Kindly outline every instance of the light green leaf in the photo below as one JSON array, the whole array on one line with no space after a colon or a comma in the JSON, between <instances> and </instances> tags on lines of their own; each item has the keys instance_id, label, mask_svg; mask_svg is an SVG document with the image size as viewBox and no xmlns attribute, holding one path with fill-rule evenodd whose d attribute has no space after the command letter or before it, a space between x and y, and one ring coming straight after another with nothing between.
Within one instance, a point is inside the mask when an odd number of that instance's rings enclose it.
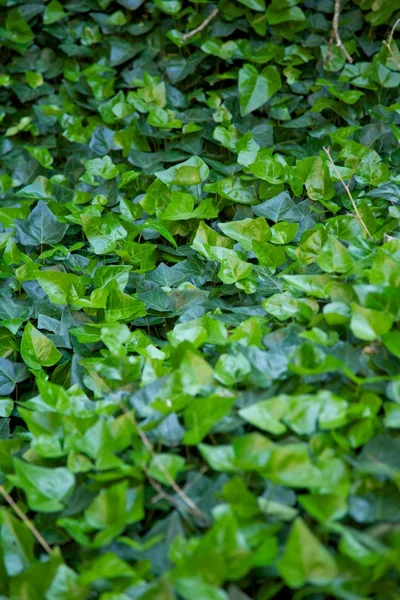
<instances>
[{"instance_id":1,"label":"light green leaf","mask_svg":"<svg viewBox=\"0 0 400 600\"><path fill-rule=\"evenodd\" d=\"M58 21L63 18L67 15L64 11L61 3L57 0L51 0L49 4L46 6L43 17L43 23L46 25L50 25Z\"/></svg>"},{"instance_id":2,"label":"light green leaf","mask_svg":"<svg viewBox=\"0 0 400 600\"><path fill-rule=\"evenodd\" d=\"M16 486L23 489L27 497L28 503L31 510L48 513L62 510L64 501L71 492L75 483L75 478L67 469L62 467L48 468L42 467L25 462L19 459L13 459L16 475L10 475L9 478Z\"/></svg>"},{"instance_id":3,"label":"light green leaf","mask_svg":"<svg viewBox=\"0 0 400 600\"><path fill-rule=\"evenodd\" d=\"M392 327L393 321L392 317L388 314L384 312L363 307L355 303L351 303L351 316L350 327L352 332L357 338L368 341L372 341L388 333Z\"/></svg>"},{"instance_id":4,"label":"light green leaf","mask_svg":"<svg viewBox=\"0 0 400 600\"><path fill-rule=\"evenodd\" d=\"M127 235L127 231L120 222L117 216L110 214L101 217L97 217L84 214L81 217L82 226L86 236L91 244L95 253L99 255L108 253L116 249L118 240L124 239Z\"/></svg>"},{"instance_id":5,"label":"light green leaf","mask_svg":"<svg viewBox=\"0 0 400 600\"><path fill-rule=\"evenodd\" d=\"M157 178L167 185L171 185L194 186L199 184L207 179L209 174L209 169L205 162L200 157L194 156L186 161L163 171L159 171L155 173Z\"/></svg>"},{"instance_id":6,"label":"light green leaf","mask_svg":"<svg viewBox=\"0 0 400 600\"><path fill-rule=\"evenodd\" d=\"M230 237L240 243L244 250L248 251L252 251L252 241L256 240L260 242L268 242L271 236L271 231L266 221L262 216L255 219L248 218L240 221L234 221L226 223L219 223L219 228L226 236Z\"/></svg>"},{"instance_id":7,"label":"light green leaf","mask_svg":"<svg viewBox=\"0 0 400 600\"><path fill-rule=\"evenodd\" d=\"M62 356L52 341L35 328L29 321L24 330L21 342L21 356L26 364L33 369L39 369L42 367L47 367L52 366L58 362Z\"/></svg>"},{"instance_id":8,"label":"light green leaf","mask_svg":"<svg viewBox=\"0 0 400 600\"><path fill-rule=\"evenodd\" d=\"M109 285L109 293L107 297L104 313L106 322L125 321L146 315L145 304L136 298L121 291L117 283L115 281Z\"/></svg>"},{"instance_id":9,"label":"light green leaf","mask_svg":"<svg viewBox=\"0 0 400 600\"><path fill-rule=\"evenodd\" d=\"M73 304L84 295L86 287L83 279L73 274L60 271L51 270L45 271L43 270L37 273L37 281L42 288L46 293L53 304Z\"/></svg>"},{"instance_id":10,"label":"light green leaf","mask_svg":"<svg viewBox=\"0 0 400 600\"><path fill-rule=\"evenodd\" d=\"M285 547L284 553L278 564L278 568L281 575L289 587L297 589L308 583L319 586L328 584L335 578L337 571L334 559L331 555L308 528L302 519L298 518L294 522Z\"/></svg>"}]
</instances>

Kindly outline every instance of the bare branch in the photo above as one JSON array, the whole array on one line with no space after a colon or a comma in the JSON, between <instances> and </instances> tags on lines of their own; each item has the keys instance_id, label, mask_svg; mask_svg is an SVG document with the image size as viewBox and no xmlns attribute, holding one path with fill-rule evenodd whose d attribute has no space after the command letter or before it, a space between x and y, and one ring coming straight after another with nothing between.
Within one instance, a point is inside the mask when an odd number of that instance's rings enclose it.
<instances>
[{"instance_id":1,"label":"bare branch","mask_svg":"<svg viewBox=\"0 0 400 600\"><path fill-rule=\"evenodd\" d=\"M176 482L158 459L153 447L150 441L144 431L140 427L132 415L121 402L120 407L128 417L142 441L144 445L151 455L157 467L163 474L166 480L174 491L181 499L185 505L189 508L191 512L205 521L209 521L207 517ZM166 497L165 492L163 497ZM159 491L157 487L157 491Z\"/></svg>"},{"instance_id":2,"label":"bare branch","mask_svg":"<svg viewBox=\"0 0 400 600\"><path fill-rule=\"evenodd\" d=\"M183 42L187 40L195 35L200 32L207 27L208 24L216 17L219 12L219 8L215 8L198 27L187 33L182 35L181 40Z\"/></svg>"},{"instance_id":3,"label":"bare branch","mask_svg":"<svg viewBox=\"0 0 400 600\"><path fill-rule=\"evenodd\" d=\"M400 22L400 17L395 23L393 26L389 36L388 39L383 41L383 43L388 50L389 53L393 62L396 66L399 71L400 71L400 64L396 57L395 56L391 46L393 39L394 33L397 27Z\"/></svg>"},{"instance_id":4,"label":"bare branch","mask_svg":"<svg viewBox=\"0 0 400 600\"><path fill-rule=\"evenodd\" d=\"M336 46L339 47L346 59L349 63L353 63L353 58L349 54L346 49L341 40L339 32L339 21L341 10L341 0L335 0L334 13L332 25L332 29L330 38L329 42L328 51L326 59L325 64L330 61L332 57L333 44L336 39Z\"/></svg>"},{"instance_id":5,"label":"bare branch","mask_svg":"<svg viewBox=\"0 0 400 600\"><path fill-rule=\"evenodd\" d=\"M357 207L353 198L350 190L348 186L344 181L331 156L329 148L324 147L323 149L332 165L337 177L342 184L350 200L358 220L364 229L368 237L373 241L373 237L369 231Z\"/></svg>"},{"instance_id":6,"label":"bare branch","mask_svg":"<svg viewBox=\"0 0 400 600\"><path fill-rule=\"evenodd\" d=\"M157 493L157 495L152 498L151 503L156 504L159 500L164 499L173 504L175 504L175 500L174 497L165 492L161 485L150 476L147 470L146 469L146 474L150 484L154 489Z\"/></svg>"},{"instance_id":7,"label":"bare branch","mask_svg":"<svg viewBox=\"0 0 400 600\"><path fill-rule=\"evenodd\" d=\"M1 484L0 487L0 493L18 516L23 522L26 526L31 532L39 543L50 556L53 551L46 541L34 525L29 519L23 512L15 502L11 496Z\"/></svg>"},{"instance_id":8,"label":"bare branch","mask_svg":"<svg viewBox=\"0 0 400 600\"><path fill-rule=\"evenodd\" d=\"M400 22L400 18L399 17L393 26L390 34L388 40L389 45L390 45L393 39L394 33L397 28L397 27Z\"/></svg>"}]
</instances>

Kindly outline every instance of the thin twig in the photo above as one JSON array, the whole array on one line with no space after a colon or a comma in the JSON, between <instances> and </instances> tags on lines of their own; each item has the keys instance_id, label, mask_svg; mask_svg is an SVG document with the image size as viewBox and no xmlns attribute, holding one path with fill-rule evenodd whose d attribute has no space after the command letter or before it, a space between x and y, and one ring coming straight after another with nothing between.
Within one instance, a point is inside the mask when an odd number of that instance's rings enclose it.
<instances>
[{"instance_id":1,"label":"thin twig","mask_svg":"<svg viewBox=\"0 0 400 600\"><path fill-rule=\"evenodd\" d=\"M26 526L31 532L46 552L50 555L52 554L52 550L46 541L34 525L18 506L10 495L2 485L0 485L0 493L18 516L23 522Z\"/></svg>"},{"instance_id":2,"label":"thin twig","mask_svg":"<svg viewBox=\"0 0 400 600\"><path fill-rule=\"evenodd\" d=\"M198 483L198 482L208 470L208 466L204 465L193 479L193 480L186 485L186 490L188 490Z\"/></svg>"},{"instance_id":3,"label":"thin twig","mask_svg":"<svg viewBox=\"0 0 400 600\"><path fill-rule=\"evenodd\" d=\"M332 29L330 38L329 42L328 51L325 63L326 64L332 59L333 44L336 39L336 46L339 47L346 59L350 63L354 63L352 58L347 51L341 40L339 32L339 19L341 11L341 0L335 0L334 13L332 24Z\"/></svg>"},{"instance_id":4,"label":"thin twig","mask_svg":"<svg viewBox=\"0 0 400 600\"><path fill-rule=\"evenodd\" d=\"M394 33L397 27L400 22L400 17L395 23L392 28L391 32L388 39L388 42L390 45L393 39Z\"/></svg>"},{"instance_id":5,"label":"thin twig","mask_svg":"<svg viewBox=\"0 0 400 600\"><path fill-rule=\"evenodd\" d=\"M132 415L121 402L120 407L128 417L142 441L144 445L151 455L157 468L161 471L168 483L175 492L189 509L196 515L206 521L208 521L207 517L193 501L187 495L184 491L175 481L159 460L150 441L144 431L140 427Z\"/></svg>"},{"instance_id":6,"label":"thin twig","mask_svg":"<svg viewBox=\"0 0 400 600\"><path fill-rule=\"evenodd\" d=\"M327 156L338 178L342 184L350 200L358 220L364 229L370 239L373 240L373 237L369 231L357 207L353 198L350 190L348 186L344 181L331 156L329 148L323 147L323 149Z\"/></svg>"},{"instance_id":7,"label":"thin twig","mask_svg":"<svg viewBox=\"0 0 400 600\"><path fill-rule=\"evenodd\" d=\"M160 484L156 481L149 475L148 470L146 470L146 474L149 481L151 485L157 493L157 496L154 496L151 500L153 504L157 503L160 499L164 499L173 504L175 504L175 500L173 496L172 496L166 492L164 490Z\"/></svg>"},{"instance_id":8,"label":"thin twig","mask_svg":"<svg viewBox=\"0 0 400 600\"><path fill-rule=\"evenodd\" d=\"M393 39L394 33L397 27L400 22L400 17L395 23L392 29L388 38L388 40L384 40L383 43L385 45L389 52L392 60L396 66L399 71L400 71L400 64L396 57L395 56L391 46Z\"/></svg>"},{"instance_id":9,"label":"thin twig","mask_svg":"<svg viewBox=\"0 0 400 600\"><path fill-rule=\"evenodd\" d=\"M181 40L183 42L192 37L206 28L209 23L216 17L219 12L219 8L215 8L198 27L187 33L182 35Z\"/></svg>"},{"instance_id":10,"label":"thin twig","mask_svg":"<svg viewBox=\"0 0 400 600\"><path fill-rule=\"evenodd\" d=\"M161 485L150 476L146 469L146 474L150 484L158 494L152 498L151 503L155 504L162 499L166 500L172 504L174 504L178 509L181 508L181 504L177 501L176 497L172 496L165 491ZM188 512L197 516L199 515L186 506L187 512Z\"/></svg>"}]
</instances>

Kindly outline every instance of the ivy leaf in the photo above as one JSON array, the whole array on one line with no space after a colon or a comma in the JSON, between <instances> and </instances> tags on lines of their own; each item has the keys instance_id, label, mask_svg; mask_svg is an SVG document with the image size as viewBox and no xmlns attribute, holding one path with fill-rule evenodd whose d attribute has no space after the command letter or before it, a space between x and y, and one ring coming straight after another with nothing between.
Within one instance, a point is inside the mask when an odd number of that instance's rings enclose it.
<instances>
[{"instance_id":1,"label":"ivy leaf","mask_svg":"<svg viewBox=\"0 0 400 600\"><path fill-rule=\"evenodd\" d=\"M241 3L250 9L257 11L264 11L265 9L265 4L264 0L239 0Z\"/></svg>"},{"instance_id":2,"label":"ivy leaf","mask_svg":"<svg viewBox=\"0 0 400 600\"><path fill-rule=\"evenodd\" d=\"M137 299L128 295L121 291L117 283L114 280L108 287L109 291L106 302L105 311L104 309L106 322L124 321L144 316L146 312L144 303Z\"/></svg>"},{"instance_id":3,"label":"ivy leaf","mask_svg":"<svg viewBox=\"0 0 400 600\"><path fill-rule=\"evenodd\" d=\"M58 362L62 356L52 341L35 328L29 321L24 330L21 342L21 356L26 364L31 368L36 369L52 366Z\"/></svg>"},{"instance_id":4,"label":"ivy leaf","mask_svg":"<svg viewBox=\"0 0 400 600\"><path fill-rule=\"evenodd\" d=\"M27 23L23 18L20 12L16 7L7 12L5 23L5 28L1 32L2 38L16 44L26 44L33 40L35 36L33 32Z\"/></svg>"},{"instance_id":5,"label":"ivy leaf","mask_svg":"<svg viewBox=\"0 0 400 600\"><path fill-rule=\"evenodd\" d=\"M19 242L25 246L46 244L53 245L59 243L63 238L68 229L69 225L58 222L56 217L43 200L39 200L36 206L31 212L26 220L15 219L15 224L18 235Z\"/></svg>"},{"instance_id":6,"label":"ivy leaf","mask_svg":"<svg viewBox=\"0 0 400 600\"><path fill-rule=\"evenodd\" d=\"M301 588L304 584L309 583L316 585L324 585L328 584L335 578L337 571L334 559L326 549L308 528L302 519L298 518L295 521L290 532L283 556L278 563L278 568L287 585L292 588L296 589Z\"/></svg>"},{"instance_id":7,"label":"ivy leaf","mask_svg":"<svg viewBox=\"0 0 400 600\"><path fill-rule=\"evenodd\" d=\"M21 382L28 378L29 375L26 366L22 363L16 363L4 358L0 358L0 395L5 396L12 393L15 388L16 384Z\"/></svg>"},{"instance_id":8,"label":"ivy leaf","mask_svg":"<svg viewBox=\"0 0 400 600\"><path fill-rule=\"evenodd\" d=\"M79 276L73 274L50 270L46 271L43 270L37 273L37 281L38 283L46 293L51 301L56 304L73 304L83 296L85 291L85 284Z\"/></svg>"},{"instance_id":9,"label":"ivy leaf","mask_svg":"<svg viewBox=\"0 0 400 600\"><path fill-rule=\"evenodd\" d=\"M105 254L116 249L118 240L124 239L127 235L127 231L122 225L117 217L110 214L104 216L98 217L87 215L81 215L82 226L86 236L91 244L95 253L99 255Z\"/></svg>"},{"instance_id":10,"label":"ivy leaf","mask_svg":"<svg viewBox=\"0 0 400 600\"><path fill-rule=\"evenodd\" d=\"M330 273L334 272L343 273L347 273L352 267L353 263L350 254L343 244L333 236L330 235L318 254L317 261L318 266L324 271Z\"/></svg>"},{"instance_id":11,"label":"ivy leaf","mask_svg":"<svg viewBox=\"0 0 400 600\"><path fill-rule=\"evenodd\" d=\"M219 228L224 234L240 243L244 250L248 251L252 251L252 241L264 242L268 242L271 236L271 231L265 219L261 217L254 219L250 219L248 218L241 221L235 221L228 223L219 223Z\"/></svg>"},{"instance_id":12,"label":"ivy leaf","mask_svg":"<svg viewBox=\"0 0 400 600\"><path fill-rule=\"evenodd\" d=\"M43 16L43 21L44 25L49 25L58 21L66 16L66 14L63 9L62 4L56 0L51 0L49 4L46 7Z\"/></svg>"},{"instance_id":13,"label":"ivy leaf","mask_svg":"<svg viewBox=\"0 0 400 600\"><path fill-rule=\"evenodd\" d=\"M63 502L71 492L75 483L75 479L68 469L60 467L52 468L48 468L42 467L25 462L19 459L14 459L15 475L10 475L9 478L14 484L25 492L30 508L35 511L47 513L61 510L63 506Z\"/></svg>"},{"instance_id":14,"label":"ivy leaf","mask_svg":"<svg viewBox=\"0 0 400 600\"><path fill-rule=\"evenodd\" d=\"M22 522L9 514L3 510L0 517L1 529L1 545L4 558L4 565L7 575L11 577L15 577L22 572L32 564L34 560L33 545L34 547L32 533L26 528Z\"/></svg>"},{"instance_id":15,"label":"ivy leaf","mask_svg":"<svg viewBox=\"0 0 400 600\"><path fill-rule=\"evenodd\" d=\"M155 173L156 177L161 180L164 184L169 185L173 184L185 186L195 186L206 180L209 174L209 169L205 162L200 157L194 156L193 157L184 162L170 168L164 171L159 171Z\"/></svg>"},{"instance_id":16,"label":"ivy leaf","mask_svg":"<svg viewBox=\"0 0 400 600\"><path fill-rule=\"evenodd\" d=\"M101 158L95 158L85 162L86 172L83 178L84 181L91 184L95 183L95 177L99 177L108 180L115 178L119 173L118 169L112 162L111 158L109 156L105 156Z\"/></svg>"},{"instance_id":17,"label":"ivy leaf","mask_svg":"<svg viewBox=\"0 0 400 600\"><path fill-rule=\"evenodd\" d=\"M25 148L40 164L43 168L50 168L53 163L53 158L51 154L47 148L42 148L26 145Z\"/></svg>"},{"instance_id":18,"label":"ivy leaf","mask_svg":"<svg viewBox=\"0 0 400 600\"><path fill-rule=\"evenodd\" d=\"M264 105L272 96L278 92L282 85L280 76L278 70L273 66L265 67L260 74L252 64L245 64L239 72L239 78L238 82L239 88L239 95L241 116L245 116Z\"/></svg>"},{"instance_id":19,"label":"ivy leaf","mask_svg":"<svg viewBox=\"0 0 400 600\"><path fill-rule=\"evenodd\" d=\"M388 333L392 327L393 321L392 317L386 313L372 309L365 308L355 303L352 303L351 308L352 313L350 327L354 335L358 338L364 340L371 341Z\"/></svg>"}]
</instances>

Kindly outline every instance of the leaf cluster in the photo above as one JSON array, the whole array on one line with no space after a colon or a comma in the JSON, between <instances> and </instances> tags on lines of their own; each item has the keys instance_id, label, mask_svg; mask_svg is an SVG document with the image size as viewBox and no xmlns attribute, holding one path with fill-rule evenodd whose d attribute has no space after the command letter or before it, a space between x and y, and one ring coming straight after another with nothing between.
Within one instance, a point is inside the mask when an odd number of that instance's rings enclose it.
<instances>
[{"instance_id":1,"label":"leaf cluster","mask_svg":"<svg viewBox=\"0 0 400 600\"><path fill-rule=\"evenodd\" d=\"M217 2L182 0L1 0L0 11L0 494L0 596L6 600L255 600L284 599L394 600L399 598L400 440L400 148L399 49L395 33L384 43L400 11L400 0L356 0L345 3L339 22L341 40L354 61L350 65L339 47L328 50L335 0L234 0ZM32 525L29 529L7 502L8 493Z\"/></svg>"}]
</instances>

